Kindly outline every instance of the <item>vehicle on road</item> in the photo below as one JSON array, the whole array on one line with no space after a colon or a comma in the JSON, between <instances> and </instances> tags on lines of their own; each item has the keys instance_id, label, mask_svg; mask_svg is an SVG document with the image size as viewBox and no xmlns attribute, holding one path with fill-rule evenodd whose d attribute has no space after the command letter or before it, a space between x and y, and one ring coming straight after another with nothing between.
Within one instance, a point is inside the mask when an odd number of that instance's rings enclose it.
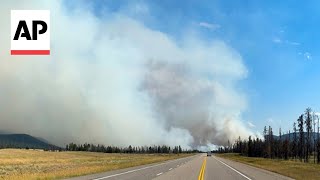
<instances>
[{"instance_id":1,"label":"vehicle on road","mask_svg":"<svg viewBox=\"0 0 320 180\"><path fill-rule=\"evenodd\" d=\"M212 155L211 151L208 151L207 154L207 156L211 156Z\"/></svg>"}]
</instances>

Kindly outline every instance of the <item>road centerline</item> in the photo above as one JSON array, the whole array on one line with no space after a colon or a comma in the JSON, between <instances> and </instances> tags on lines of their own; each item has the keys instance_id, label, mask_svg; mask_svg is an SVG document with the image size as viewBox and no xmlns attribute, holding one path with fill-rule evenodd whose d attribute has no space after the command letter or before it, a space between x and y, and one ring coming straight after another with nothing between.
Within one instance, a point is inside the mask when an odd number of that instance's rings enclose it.
<instances>
[{"instance_id":1,"label":"road centerline","mask_svg":"<svg viewBox=\"0 0 320 180\"><path fill-rule=\"evenodd\" d=\"M200 172L198 178L198 180L204 180L204 176L206 167L206 158L205 156L200 170Z\"/></svg>"}]
</instances>

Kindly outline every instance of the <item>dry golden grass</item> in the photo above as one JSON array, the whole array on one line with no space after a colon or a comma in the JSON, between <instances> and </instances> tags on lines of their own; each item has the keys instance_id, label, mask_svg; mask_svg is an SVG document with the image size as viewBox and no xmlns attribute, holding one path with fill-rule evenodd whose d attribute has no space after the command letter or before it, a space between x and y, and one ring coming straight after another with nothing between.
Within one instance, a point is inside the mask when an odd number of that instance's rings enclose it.
<instances>
[{"instance_id":1,"label":"dry golden grass","mask_svg":"<svg viewBox=\"0 0 320 180\"><path fill-rule=\"evenodd\" d=\"M87 152L49 152L33 150L7 149L0 149L0 179L57 179L88 174L124 168L174 159L189 156L186 154L175 155L173 154L111 154Z\"/></svg>"},{"instance_id":2,"label":"dry golden grass","mask_svg":"<svg viewBox=\"0 0 320 180\"><path fill-rule=\"evenodd\" d=\"M299 161L289 160L280 160L260 158L247 157L241 156L237 154L227 153L229 154L218 154L217 156L244 163L253 166L264 169L284 175L295 179L302 180L311 179L309 180L316 179L320 179L320 165L311 163L304 163Z\"/></svg>"}]
</instances>

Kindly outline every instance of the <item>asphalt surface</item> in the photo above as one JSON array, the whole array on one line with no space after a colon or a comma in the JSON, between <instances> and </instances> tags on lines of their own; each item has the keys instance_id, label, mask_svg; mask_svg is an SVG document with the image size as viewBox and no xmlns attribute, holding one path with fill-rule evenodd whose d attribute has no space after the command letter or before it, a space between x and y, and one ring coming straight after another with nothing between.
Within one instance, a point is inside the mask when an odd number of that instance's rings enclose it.
<instances>
[{"instance_id":1,"label":"asphalt surface","mask_svg":"<svg viewBox=\"0 0 320 180\"><path fill-rule=\"evenodd\" d=\"M157 176L161 176L163 174L179 167L182 166L188 162L192 162L194 159L198 159L200 155L195 155L197 156L193 156L174 160L172 160L160 163L151 164L129 168L101 173L90 175L72 178L68 180L105 180L103 179L110 180L148 180L156 178ZM197 169L196 174L199 173L198 168Z\"/></svg>"},{"instance_id":2,"label":"asphalt surface","mask_svg":"<svg viewBox=\"0 0 320 180\"><path fill-rule=\"evenodd\" d=\"M173 160L161 163L147 165L102 173L72 178L72 180L85 180L89 179L94 180L104 180L102 179L113 180L117 179L126 180L148 180L152 179L161 180L200 180L204 179L209 180L268 180L285 180L292 179L287 177L268 171L243 164L225 159L220 158L215 156L207 157L206 154L201 154L190 157Z\"/></svg>"}]
</instances>

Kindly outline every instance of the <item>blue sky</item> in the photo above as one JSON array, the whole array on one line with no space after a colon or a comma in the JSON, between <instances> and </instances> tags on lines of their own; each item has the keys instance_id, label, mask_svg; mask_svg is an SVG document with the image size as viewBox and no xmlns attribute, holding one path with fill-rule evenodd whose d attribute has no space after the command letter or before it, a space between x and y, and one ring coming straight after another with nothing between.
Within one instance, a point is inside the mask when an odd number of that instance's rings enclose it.
<instances>
[{"instance_id":1,"label":"blue sky","mask_svg":"<svg viewBox=\"0 0 320 180\"><path fill-rule=\"evenodd\" d=\"M303 113L306 107L311 107L316 111L320 110L319 104L320 94L318 90L320 86L318 82L320 76L318 54L320 25L318 26L320 14L318 1L256 1L244 0L226 1L212 0L194 1L190 0L180 1L165 0L149 1L136 1L110 0L108 1L94 1L94 7L98 16L105 15L109 13L121 11L142 22L148 27L168 34L175 39L180 39L182 32L189 31L196 33L203 39L218 39L223 41L240 53L249 72L248 77L238 84L240 90L245 91L249 101L248 109L244 114L244 120L251 122L256 125L256 131L262 131L264 125L271 124L276 130L280 125L284 131L292 128L292 123L297 119L299 114ZM136 7L133 12L132 7Z\"/></svg>"},{"instance_id":2,"label":"blue sky","mask_svg":"<svg viewBox=\"0 0 320 180\"><path fill-rule=\"evenodd\" d=\"M27 63L21 64L21 57L14 57L7 54L2 55L2 59L11 59L3 62L1 85L6 88L0 93L5 103L16 99L18 103L5 104L2 115L5 126L1 129L18 133L25 133L44 138L60 144L72 141L63 137L69 136L71 127L74 137L86 143L91 139L110 144L127 145L130 136L130 144L143 145L150 143L182 144L186 147L196 147L222 145L229 139L233 140L239 137L247 137L263 131L263 126L272 125L276 134L280 125L284 132L292 128L292 124L308 106L320 113L319 72L318 50L320 26L318 26L320 14L318 1L256 1L240 0L236 1L214 0L207 1L139 0L97 0L93 1L64 0L60 1L33 1L29 3L6 1L0 7L1 21L7 25L2 27L3 34L10 34L10 9L50 9L52 26L52 61L42 61L38 64L38 59L48 59L40 57L35 58L25 57ZM6 51L10 50L9 36L0 36L3 42L0 47ZM48 110L44 113L34 113L45 104ZM49 125L53 127L49 133L41 131ZM89 132L90 136L82 136L83 129ZM123 137L124 123L127 134ZM34 88L39 92L35 97ZM66 124L62 129L61 122ZM56 92L48 91L48 87ZM24 121L26 116L30 121ZM82 112L75 116L75 112ZM28 126L36 124L40 126Z\"/></svg>"}]
</instances>

